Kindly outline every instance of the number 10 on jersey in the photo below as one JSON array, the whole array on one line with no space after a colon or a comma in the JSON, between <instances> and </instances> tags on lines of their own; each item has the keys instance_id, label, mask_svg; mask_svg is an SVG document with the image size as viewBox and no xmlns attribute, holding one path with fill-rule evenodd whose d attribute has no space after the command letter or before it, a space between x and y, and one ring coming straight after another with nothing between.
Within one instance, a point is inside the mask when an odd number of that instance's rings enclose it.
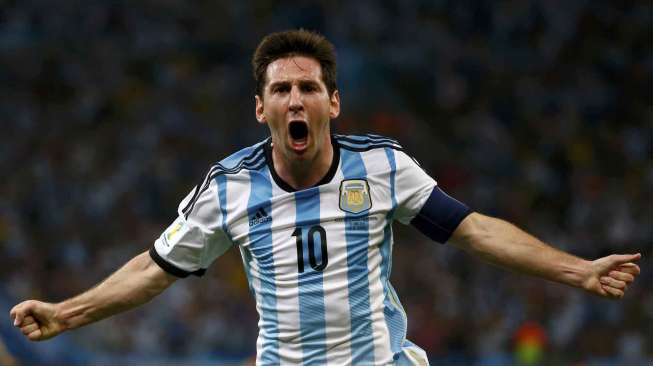
<instances>
[{"instance_id":1,"label":"number 10 on jersey","mask_svg":"<svg viewBox=\"0 0 653 366\"><path fill-rule=\"evenodd\" d=\"M327 242L326 231L321 225L316 225L309 228L305 238L304 235L305 230L299 227L295 229L292 235L296 238L298 271L300 273L304 273L304 239L308 239L307 242L309 263L312 268L317 271L323 271L326 267L328 263ZM321 260L319 264L317 263L316 250L316 246L319 242L319 247Z\"/></svg>"}]
</instances>

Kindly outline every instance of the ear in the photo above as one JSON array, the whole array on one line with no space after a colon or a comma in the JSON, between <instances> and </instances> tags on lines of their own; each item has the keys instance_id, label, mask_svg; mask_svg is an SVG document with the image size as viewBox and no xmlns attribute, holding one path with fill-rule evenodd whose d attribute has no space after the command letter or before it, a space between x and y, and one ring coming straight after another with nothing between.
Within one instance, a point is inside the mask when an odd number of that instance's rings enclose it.
<instances>
[{"instance_id":1,"label":"ear","mask_svg":"<svg viewBox=\"0 0 653 366\"><path fill-rule=\"evenodd\" d=\"M264 104L262 99L259 95L255 95L255 100L256 108L255 106L256 119L257 119L259 123L263 124L267 123L266 116L265 118L264 111Z\"/></svg>"},{"instance_id":2,"label":"ear","mask_svg":"<svg viewBox=\"0 0 653 366\"><path fill-rule=\"evenodd\" d=\"M334 119L338 117L340 112L340 101L339 94L338 90L335 90L331 96L330 99L330 119Z\"/></svg>"}]
</instances>

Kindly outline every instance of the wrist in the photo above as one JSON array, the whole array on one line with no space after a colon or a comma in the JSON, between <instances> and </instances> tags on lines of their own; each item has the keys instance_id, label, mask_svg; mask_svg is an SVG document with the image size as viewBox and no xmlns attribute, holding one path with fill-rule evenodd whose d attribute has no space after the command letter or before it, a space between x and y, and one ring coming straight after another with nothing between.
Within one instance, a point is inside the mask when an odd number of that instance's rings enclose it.
<instances>
[{"instance_id":1,"label":"wrist","mask_svg":"<svg viewBox=\"0 0 653 366\"><path fill-rule=\"evenodd\" d=\"M581 259L577 266L577 270L574 283L572 285L576 287L581 288L585 290L590 290L594 284L592 282L593 278L592 275L592 261Z\"/></svg>"},{"instance_id":2,"label":"wrist","mask_svg":"<svg viewBox=\"0 0 653 366\"><path fill-rule=\"evenodd\" d=\"M577 260L570 261L566 263L561 263L561 271L562 275L559 281L570 286L585 289L591 288L591 261L578 258Z\"/></svg>"},{"instance_id":3,"label":"wrist","mask_svg":"<svg viewBox=\"0 0 653 366\"><path fill-rule=\"evenodd\" d=\"M69 319L66 316L66 301L52 304L53 308L53 319L54 323L59 325L62 332L73 328L70 323Z\"/></svg>"}]
</instances>

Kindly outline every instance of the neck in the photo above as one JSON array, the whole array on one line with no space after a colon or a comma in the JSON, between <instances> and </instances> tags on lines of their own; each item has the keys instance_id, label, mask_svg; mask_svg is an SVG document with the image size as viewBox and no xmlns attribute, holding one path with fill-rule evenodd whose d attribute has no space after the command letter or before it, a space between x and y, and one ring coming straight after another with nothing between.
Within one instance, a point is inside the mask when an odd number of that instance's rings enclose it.
<instances>
[{"instance_id":1,"label":"neck","mask_svg":"<svg viewBox=\"0 0 653 366\"><path fill-rule=\"evenodd\" d=\"M331 137L328 133L325 139L321 144L311 159L299 159L286 156L278 149L272 148L273 166L278 176L296 190L300 190L312 187L319 183L325 177L331 166L333 158L334 152L331 141Z\"/></svg>"}]
</instances>

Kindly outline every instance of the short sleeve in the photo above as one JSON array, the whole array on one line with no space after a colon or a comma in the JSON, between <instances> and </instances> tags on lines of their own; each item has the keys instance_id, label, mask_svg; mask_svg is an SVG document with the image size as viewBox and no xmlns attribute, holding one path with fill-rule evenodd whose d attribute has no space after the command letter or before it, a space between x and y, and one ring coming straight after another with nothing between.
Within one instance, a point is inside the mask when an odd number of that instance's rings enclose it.
<instances>
[{"instance_id":1,"label":"short sleeve","mask_svg":"<svg viewBox=\"0 0 653 366\"><path fill-rule=\"evenodd\" d=\"M433 189L437 184L435 180L426 173L418 164L415 160L402 151L395 151L396 176L395 177L395 193L397 201L397 206L394 217L402 223L407 225L417 215L430 195Z\"/></svg>"},{"instance_id":2,"label":"short sleeve","mask_svg":"<svg viewBox=\"0 0 653 366\"><path fill-rule=\"evenodd\" d=\"M448 195L438 187L436 182L412 159L402 152L396 154L397 165L396 184L397 209L395 216L399 221L405 224L409 223L434 241L441 243L447 242L450 237L463 219L469 215L472 211L468 206Z\"/></svg>"},{"instance_id":3,"label":"short sleeve","mask_svg":"<svg viewBox=\"0 0 653 366\"><path fill-rule=\"evenodd\" d=\"M203 275L210 264L232 246L232 242L222 228L222 218L219 204L217 183L214 179L210 179L202 186L197 187L180 203L176 220L169 226L155 242L150 251L150 255L157 264L168 273L180 277L185 277L191 274L199 276Z\"/></svg>"}]
</instances>

